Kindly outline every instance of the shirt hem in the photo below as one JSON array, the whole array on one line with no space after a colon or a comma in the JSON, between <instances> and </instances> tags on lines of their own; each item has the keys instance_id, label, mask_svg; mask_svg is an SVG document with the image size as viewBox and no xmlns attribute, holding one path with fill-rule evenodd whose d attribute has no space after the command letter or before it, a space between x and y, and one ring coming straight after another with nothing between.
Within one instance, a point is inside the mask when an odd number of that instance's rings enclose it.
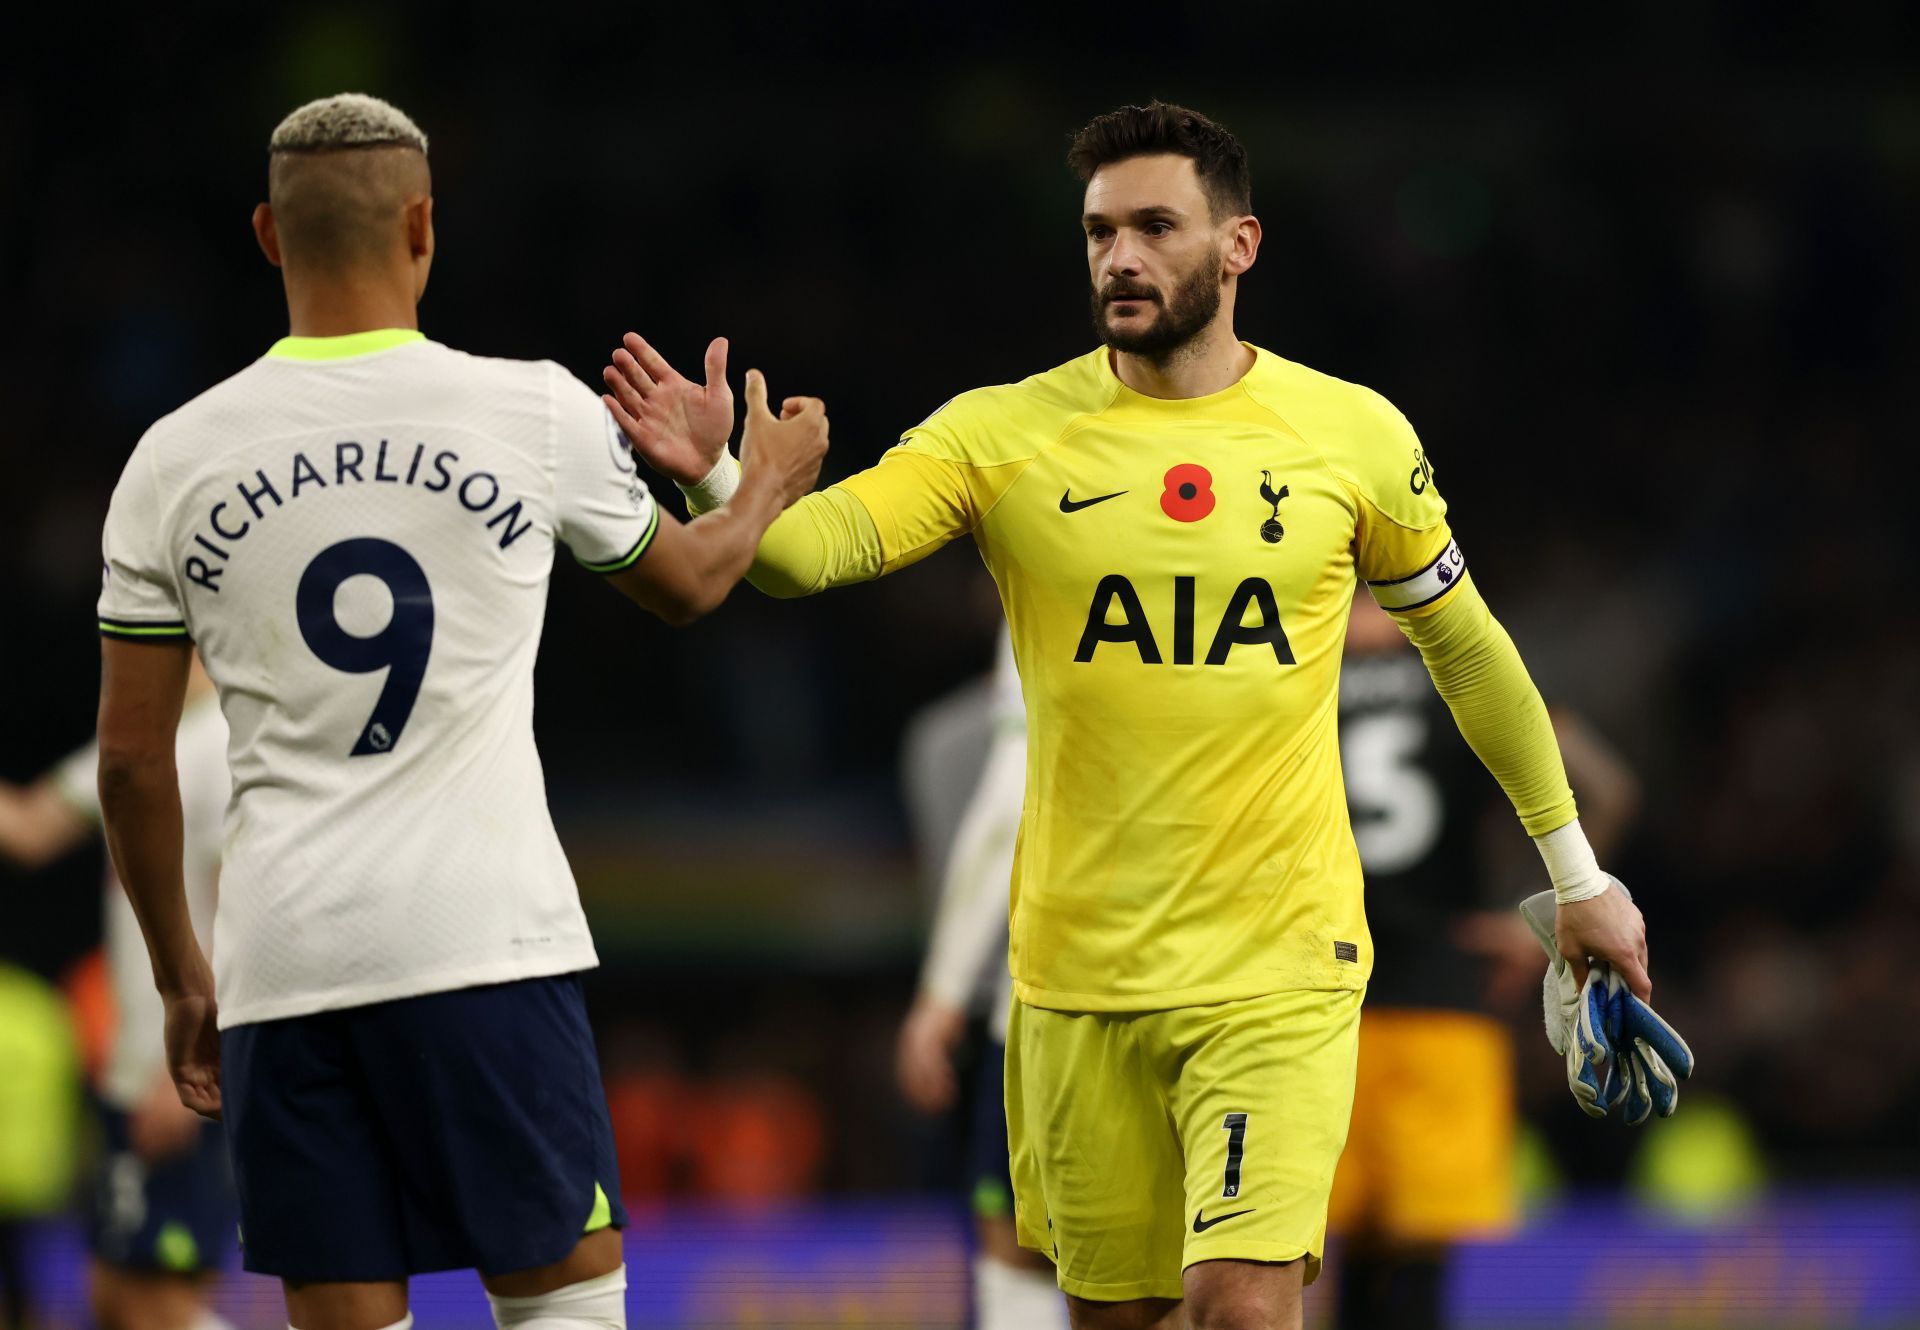
<instances>
[{"instance_id":1,"label":"shirt hem","mask_svg":"<svg viewBox=\"0 0 1920 1330\"><path fill-rule=\"evenodd\" d=\"M115 1112L130 1114L137 1110L145 1096L144 1092L134 1092L127 1088L107 1083L112 1077L105 1076L93 1087L95 1095L101 1104ZM156 1071L165 1069L163 1064Z\"/></svg>"},{"instance_id":2,"label":"shirt hem","mask_svg":"<svg viewBox=\"0 0 1920 1330\"><path fill-rule=\"evenodd\" d=\"M533 962L517 960L417 976L325 994L306 993L279 999L241 1004L231 1010L221 1003L217 1028L223 1031L237 1026L291 1018L450 991L524 979L545 978L598 968L598 957L590 945L585 948Z\"/></svg>"},{"instance_id":3,"label":"shirt hem","mask_svg":"<svg viewBox=\"0 0 1920 1330\"><path fill-rule=\"evenodd\" d=\"M1093 1301L1127 1301L1145 1298L1180 1299L1184 1297L1184 1280L1180 1275L1120 1282L1104 1282L1082 1279L1062 1273L1057 1276L1057 1284L1061 1291L1071 1296ZM1046 1254L1047 1248L1032 1248Z\"/></svg>"},{"instance_id":4,"label":"shirt hem","mask_svg":"<svg viewBox=\"0 0 1920 1330\"><path fill-rule=\"evenodd\" d=\"M1287 991L1357 991L1366 989L1368 975L1356 966L1349 969L1243 979L1176 989L1137 993L1091 993L1053 990L1015 979L1014 994L1028 1006L1068 1012L1105 1012L1150 1011L1210 1005L1249 999Z\"/></svg>"},{"instance_id":5,"label":"shirt hem","mask_svg":"<svg viewBox=\"0 0 1920 1330\"><path fill-rule=\"evenodd\" d=\"M1226 1259L1255 1261L1273 1264L1283 1264L1304 1260L1303 1282L1310 1285L1317 1280L1322 1268L1322 1253L1305 1244L1264 1241L1238 1241L1229 1235L1223 1234L1216 1238L1190 1238L1183 1248L1183 1270L1204 1261Z\"/></svg>"}]
</instances>

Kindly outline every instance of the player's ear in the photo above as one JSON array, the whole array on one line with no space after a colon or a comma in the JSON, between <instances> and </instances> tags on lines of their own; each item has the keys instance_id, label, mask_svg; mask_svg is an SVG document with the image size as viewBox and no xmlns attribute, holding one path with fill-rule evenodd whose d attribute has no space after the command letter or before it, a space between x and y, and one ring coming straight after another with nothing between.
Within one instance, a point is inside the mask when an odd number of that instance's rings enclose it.
<instances>
[{"instance_id":1,"label":"player's ear","mask_svg":"<svg viewBox=\"0 0 1920 1330\"><path fill-rule=\"evenodd\" d=\"M257 205L252 214L252 225L258 243L268 262L276 268L281 267L283 262L278 241L275 221L270 204L264 202Z\"/></svg>"},{"instance_id":2,"label":"player's ear","mask_svg":"<svg viewBox=\"0 0 1920 1330\"><path fill-rule=\"evenodd\" d=\"M429 194L410 202L406 208L406 225L409 250L415 270L415 297L416 303L424 294L435 247L435 235L432 220L432 198Z\"/></svg>"},{"instance_id":3,"label":"player's ear","mask_svg":"<svg viewBox=\"0 0 1920 1330\"><path fill-rule=\"evenodd\" d=\"M1233 218L1224 255L1223 269L1226 275L1239 276L1252 267L1256 259L1262 233L1258 219L1250 214Z\"/></svg>"},{"instance_id":4,"label":"player's ear","mask_svg":"<svg viewBox=\"0 0 1920 1330\"><path fill-rule=\"evenodd\" d=\"M428 195L411 200L405 207L406 228L410 255L416 259L431 259L434 247L434 234L432 222L432 197Z\"/></svg>"}]
</instances>

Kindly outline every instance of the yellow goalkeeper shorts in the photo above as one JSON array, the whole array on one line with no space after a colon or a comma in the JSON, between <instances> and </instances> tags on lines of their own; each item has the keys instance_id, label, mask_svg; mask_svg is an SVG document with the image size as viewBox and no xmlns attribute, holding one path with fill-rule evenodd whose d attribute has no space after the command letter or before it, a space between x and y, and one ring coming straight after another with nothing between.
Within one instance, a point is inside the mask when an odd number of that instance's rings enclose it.
<instances>
[{"instance_id":1,"label":"yellow goalkeeper shorts","mask_svg":"<svg viewBox=\"0 0 1920 1330\"><path fill-rule=\"evenodd\" d=\"M1142 1013L1067 1013L1015 1003L1008 1043L1006 1093L1016 1223L1021 1244L1054 1257L1061 1289L1074 1296L1099 1301L1182 1297L1184 1268L1210 1258L1284 1262L1305 1258L1307 1283L1318 1276L1332 1177L1346 1138L1353 1099L1360 991L1288 991L1235 1002Z\"/></svg>"}]
</instances>

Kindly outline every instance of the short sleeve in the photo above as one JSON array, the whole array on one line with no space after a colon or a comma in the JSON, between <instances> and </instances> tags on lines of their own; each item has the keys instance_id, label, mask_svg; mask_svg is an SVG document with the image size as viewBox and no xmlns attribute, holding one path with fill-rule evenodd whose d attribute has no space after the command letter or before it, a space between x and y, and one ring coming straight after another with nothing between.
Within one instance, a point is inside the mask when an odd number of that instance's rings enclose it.
<instances>
[{"instance_id":1,"label":"short sleeve","mask_svg":"<svg viewBox=\"0 0 1920 1330\"><path fill-rule=\"evenodd\" d=\"M98 776L99 756L97 744L88 744L61 761L51 774L52 785L63 801L77 814L89 822L97 823L102 819L98 791Z\"/></svg>"},{"instance_id":2,"label":"short sleeve","mask_svg":"<svg viewBox=\"0 0 1920 1330\"><path fill-rule=\"evenodd\" d=\"M103 636L126 640L186 642L189 638L182 598L166 555L161 507L153 475L151 455L144 443L131 455L112 496L102 538L103 584L97 607L98 627Z\"/></svg>"},{"instance_id":3,"label":"short sleeve","mask_svg":"<svg viewBox=\"0 0 1920 1330\"><path fill-rule=\"evenodd\" d=\"M1356 567L1377 601L1392 613L1408 613L1437 604L1464 575L1465 564L1446 521L1447 506L1435 483L1433 468L1411 426L1397 409L1376 394L1366 391L1356 413L1352 447L1345 459L1358 510L1356 528Z\"/></svg>"},{"instance_id":4,"label":"short sleeve","mask_svg":"<svg viewBox=\"0 0 1920 1330\"><path fill-rule=\"evenodd\" d=\"M647 484L641 478L627 441L599 398L559 366L548 363L555 432L552 456L556 533L580 564L594 572L613 573L631 566L644 554L657 532L660 514Z\"/></svg>"}]
</instances>

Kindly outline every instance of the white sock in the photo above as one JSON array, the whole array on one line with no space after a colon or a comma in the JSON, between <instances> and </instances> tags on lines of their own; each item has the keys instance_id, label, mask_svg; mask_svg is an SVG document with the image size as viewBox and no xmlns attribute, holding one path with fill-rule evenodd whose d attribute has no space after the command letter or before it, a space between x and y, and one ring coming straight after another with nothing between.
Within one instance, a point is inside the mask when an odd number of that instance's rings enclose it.
<instances>
[{"instance_id":1,"label":"white sock","mask_svg":"<svg viewBox=\"0 0 1920 1330\"><path fill-rule=\"evenodd\" d=\"M1051 1271L1014 1266L988 1257L976 1256L973 1263L977 1330L1069 1330L1068 1307Z\"/></svg>"},{"instance_id":2,"label":"white sock","mask_svg":"<svg viewBox=\"0 0 1920 1330\"><path fill-rule=\"evenodd\" d=\"M210 1307L203 1305L197 1317L189 1323L188 1330L235 1330L232 1324Z\"/></svg>"},{"instance_id":3,"label":"white sock","mask_svg":"<svg viewBox=\"0 0 1920 1330\"><path fill-rule=\"evenodd\" d=\"M539 1295L524 1297L499 1297L488 1294L496 1325L502 1330L626 1330L625 1265L616 1271Z\"/></svg>"}]
</instances>

